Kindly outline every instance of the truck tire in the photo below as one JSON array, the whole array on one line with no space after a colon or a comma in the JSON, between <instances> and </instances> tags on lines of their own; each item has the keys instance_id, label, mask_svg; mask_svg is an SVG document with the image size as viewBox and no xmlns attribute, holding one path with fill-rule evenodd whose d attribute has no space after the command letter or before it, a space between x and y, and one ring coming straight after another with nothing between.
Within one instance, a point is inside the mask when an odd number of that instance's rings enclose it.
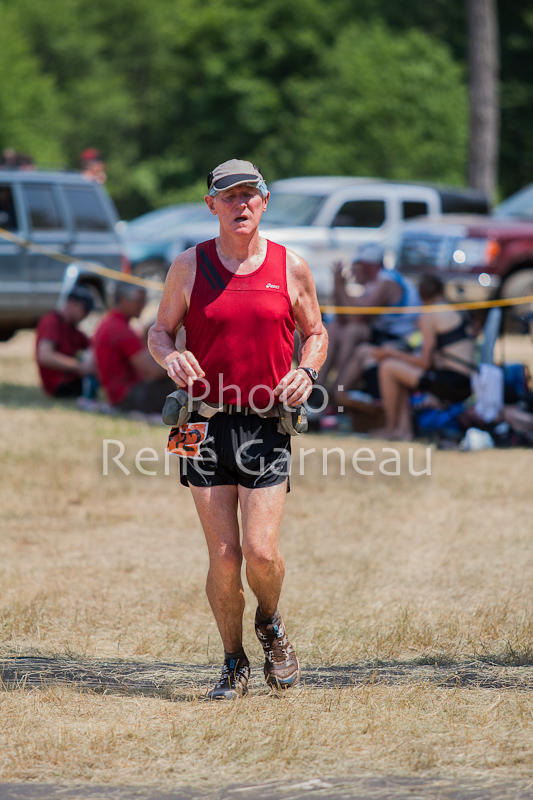
<instances>
[{"instance_id":1,"label":"truck tire","mask_svg":"<svg viewBox=\"0 0 533 800\"><path fill-rule=\"evenodd\" d=\"M17 329L13 328L0 328L0 342L8 341L14 334L15 333Z\"/></svg>"}]
</instances>

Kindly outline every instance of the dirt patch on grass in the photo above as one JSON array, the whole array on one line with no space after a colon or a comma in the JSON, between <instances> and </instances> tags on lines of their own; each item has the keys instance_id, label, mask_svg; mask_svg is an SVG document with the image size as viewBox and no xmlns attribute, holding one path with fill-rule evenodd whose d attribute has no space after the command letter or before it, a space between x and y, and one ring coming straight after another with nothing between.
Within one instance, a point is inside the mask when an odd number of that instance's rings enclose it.
<instances>
[{"instance_id":1,"label":"dirt patch on grass","mask_svg":"<svg viewBox=\"0 0 533 800\"><path fill-rule=\"evenodd\" d=\"M203 800L208 797L212 800L306 800L311 797L320 800L394 800L445 800L530 800L533 796L527 785L514 782L489 782L481 780L458 781L440 777L423 778L394 776L353 778L323 778L300 781L278 781L259 784L235 784L208 793L190 788L185 788L168 791L159 791L143 787L128 786L122 787L96 786L56 786L49 784L0 784L0 800L90 800Z\"/></svg>"},{"instance_id":2,"label":"dirt patch on grass","mask_svg":"<svg viewBox=\"0 0 533 800\"><path fill-rule=\"evenodd\" d=\"M217 679L219 671L211 665L203 665L115 660L80 659L28 656L16 656L0 659L0 681L4 689L18 689L28 687L40 688L53 685L69 686L90 691L129 695L153 696L173 700L184 700L201 697L209 685ZM307 668L302 671L302 685L306 688L334 688L377 684L394 685L405 685L412 682L432 684L441 687L469 687L498 689L533 690L533 666L496 666L473 661L446 665L421 665L414 662L378 665L351 665ZM269 693L256 674L251 683L251 691Z\"/></svg>"}]
</instances>

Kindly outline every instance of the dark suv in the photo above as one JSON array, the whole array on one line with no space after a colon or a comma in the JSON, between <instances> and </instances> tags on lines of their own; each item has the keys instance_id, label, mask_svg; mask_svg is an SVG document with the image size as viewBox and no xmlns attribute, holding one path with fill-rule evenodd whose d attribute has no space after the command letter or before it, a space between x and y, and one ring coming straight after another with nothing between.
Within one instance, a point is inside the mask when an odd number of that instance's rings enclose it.
<instances>
[{"instance_id":1,"label":"dark suv","mask_svg":"<svg viewBox=\"0 0 533 800\"><path fill-rule=\"evenodd\" d=\"M72 263L87 260L118 270L125 267L119 238L115 231L117 216L115 209L104 188L83 178L78 173L0 170L0 227L40 247L45 247L68 256ZM42 315L55 307L65 283L66 263L8 240L0 235L0 339L5 340L20 328L35 326ZM70 268L79 283L89 286L105 306L110 284L98 275L92 274L79 265L77 269Z\"/></svg>"}]
</instances>

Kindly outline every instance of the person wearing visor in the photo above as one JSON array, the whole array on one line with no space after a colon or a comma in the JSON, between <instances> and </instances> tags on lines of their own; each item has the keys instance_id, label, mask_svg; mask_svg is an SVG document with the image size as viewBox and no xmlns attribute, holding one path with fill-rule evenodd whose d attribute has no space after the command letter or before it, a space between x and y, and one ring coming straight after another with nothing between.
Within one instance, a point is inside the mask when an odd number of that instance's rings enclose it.
<instances>
[{"instance_id":1,"label":"person wearing visor","mask_svg":"<svg viewBox=\"0 0 533 800\"><path fill-rule=\"evenodd\" d=\"M250 667L243 645L244 592L241 577L242 559L246 560L246 578L257 599L255 630L265 652L264 675L271 688L285 689L299 682L300 667L277 606L286 567L278 545L283 506L289 486L290 437L281 419L306 401L327 352L327 333L323 327L313 279L305 261L289 250L259 236L258 227L269 200L268 188L258 167L247 161L232 159L217 166L208 176L205 202L219 221L219 235L180 254L169 269L156 321L149 333L149 350L177 385L187 390L193 409L187 421L170 430L169 450L180 456L180 482L191 490L210 554L206 591L225 648L221 678L208 695L209 699L232 699L246 694ZM300 334L299 365L291 368L295 329ZM176 335L185 333L186 349L176 348ZM238 519L239 507L242 521L242 543Z\"/></svg>"}]
</instances>

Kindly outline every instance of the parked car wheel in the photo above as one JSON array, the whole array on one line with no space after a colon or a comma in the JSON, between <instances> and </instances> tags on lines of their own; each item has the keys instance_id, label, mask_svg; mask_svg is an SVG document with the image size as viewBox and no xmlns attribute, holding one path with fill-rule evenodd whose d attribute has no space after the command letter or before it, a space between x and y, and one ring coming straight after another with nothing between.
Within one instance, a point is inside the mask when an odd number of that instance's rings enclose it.
<instances>
[{"instance_id":1,"label":"parked car wheel","mask_svg":"<svg viewBox=\"0 0 533 800\"><path fill-rule=\"evenodd\" d=\"M14 334L17 330L9 327L7 328L0 328L0 341L6 341L10 339Z\"/></svg>"}]
</instances>

